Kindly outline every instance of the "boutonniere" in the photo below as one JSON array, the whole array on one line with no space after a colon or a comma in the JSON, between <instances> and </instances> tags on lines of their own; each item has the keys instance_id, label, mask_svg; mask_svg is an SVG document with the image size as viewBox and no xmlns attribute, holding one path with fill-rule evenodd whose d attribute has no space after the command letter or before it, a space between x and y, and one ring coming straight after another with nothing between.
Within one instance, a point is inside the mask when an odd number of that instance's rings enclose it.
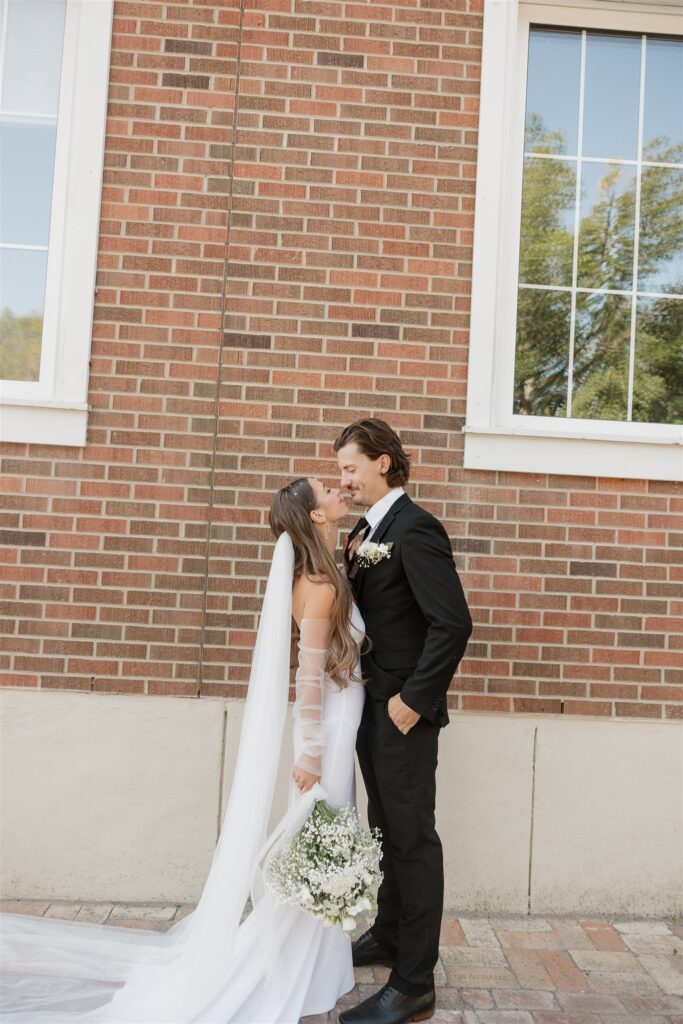
<instances>
[{"instance_id":1,"label":"boutonniere","mask_svg":"<svg viewBox=\"0 0 683 1024\"><path fill-rule=\"evenodd\" d=\"M359 566L365 567L376 564L382 560L391 557L391 551L393 547L393 542L383 543L374 543L366 540L359 548L356 557Z\"/></svg>"}]
</instances>

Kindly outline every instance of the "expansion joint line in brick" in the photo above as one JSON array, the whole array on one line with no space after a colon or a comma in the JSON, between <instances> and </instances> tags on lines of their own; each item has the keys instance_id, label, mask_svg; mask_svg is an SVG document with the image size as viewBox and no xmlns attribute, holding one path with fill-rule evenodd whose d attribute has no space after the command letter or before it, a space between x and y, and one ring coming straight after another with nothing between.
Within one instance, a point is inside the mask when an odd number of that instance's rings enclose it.
<instances>
[{"instance_id":1,"label":"expansion joint line in brick","mask_svg":"<svg viewBox=\"0 0 683 1024\"><path fill-rule=\"evenodd\" d=\"M235 92L228 176L227 218L220 314L217 376L213 418L213 431L210 468L204 576L202 586L202 596L200 642L198 661L197 697L201 696L208 596L209 570L214 499L214 487L219 421L220 398L223 368L223 340L227 285L229 277L229 253L233 198L234 168L239 106L241 67L241 50L245 5L245 0L240 0L240 10L236 59Z\"/></svg>"}]
</instances>

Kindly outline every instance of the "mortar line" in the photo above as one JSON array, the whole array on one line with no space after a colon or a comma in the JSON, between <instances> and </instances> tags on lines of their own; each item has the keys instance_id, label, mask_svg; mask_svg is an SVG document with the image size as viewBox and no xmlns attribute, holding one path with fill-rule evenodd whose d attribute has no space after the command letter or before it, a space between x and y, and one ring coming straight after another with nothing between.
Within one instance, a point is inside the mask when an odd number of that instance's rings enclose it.
<instances>
[{"instance_id":1,"label":"mortar line","mask_svg":"<svg viewBox=\"0 0 683 1024\"><path fill-rule=\"evenodd\" d=\"M198 659L197 697L201 697L201 690L203 682L203 662L206 628L210 553L213 518L214 497L220 401L223 365L223 341L229 262L229 253L233 200L235 152L236 147L240 91L241 69L241 50L245 5L245 0L240 0L240 11L236 60L235 89L235 98L232 127L231 148L228 175L229 179L226 232L220 314L218 364L213 419L214 424L209 475L209 489L205 560L202 593L200 640Z\"/></svg>"},{"instance_id":2,"label":"mortar line","mask_svg":"<svg viewBox=\"0 0 683 1024\"><path fill-rule=\"evenodd\" d=\"M533 854L534 823L535 805L535 785L538 726L535 726L534 730L532 764L531 808L530 821L529 848L528 871L527 900L527 915L531 914L531 897Z\"/></svg>"}]
</instances>

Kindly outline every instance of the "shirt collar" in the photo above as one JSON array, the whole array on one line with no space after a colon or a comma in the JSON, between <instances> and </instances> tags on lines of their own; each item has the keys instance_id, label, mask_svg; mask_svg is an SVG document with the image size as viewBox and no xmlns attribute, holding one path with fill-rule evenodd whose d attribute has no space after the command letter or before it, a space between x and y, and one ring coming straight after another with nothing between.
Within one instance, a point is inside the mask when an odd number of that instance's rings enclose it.
<instances>
[{"instance_id":1,"label":"shirt collar","mask_svg":"<svg viewBox=\"0 0 683 1024\"><path fill-rule=\"evenodd\" d=\"M392 489L371 507L365 514L365 518L373 530L384 517L391 507L405 491L401 485Z\"/></svg>"}]
</instances>

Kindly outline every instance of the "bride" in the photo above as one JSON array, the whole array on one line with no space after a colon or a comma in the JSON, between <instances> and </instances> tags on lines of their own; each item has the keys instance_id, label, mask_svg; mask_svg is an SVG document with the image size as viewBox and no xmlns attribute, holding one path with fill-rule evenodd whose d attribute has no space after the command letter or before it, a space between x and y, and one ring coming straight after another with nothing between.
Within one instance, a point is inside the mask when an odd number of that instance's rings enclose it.
<instances>
[{"instance_id":1,"label":"bride","mask_svg":"<svg viewBox=\"0 0 683 1024\"><path fill-rule=\"evenodd\" d=\"M338 525L348 509L338 489L326 487L317 479L299 478L277 492L271 505L270 524L277 539L267 584L253 657L234 779L208 877L195 910L164 933L0 913L1 986L0 1022L83 1024L95 1021L116 1024L188 1024L296 1024L300 1016L327 1012L354 984L350 937L295 907L277 903L263 883L263 863L300 828L318 798L336 807L355 802L354 748L365 696L358 653L365 627L347 583L334 562ZM292 618L299 630L293 729L295 759L291 775L287 812L267 837L288 698ZM249 894L254 908L241 922Z\"/></svg>"}]
</instances>

